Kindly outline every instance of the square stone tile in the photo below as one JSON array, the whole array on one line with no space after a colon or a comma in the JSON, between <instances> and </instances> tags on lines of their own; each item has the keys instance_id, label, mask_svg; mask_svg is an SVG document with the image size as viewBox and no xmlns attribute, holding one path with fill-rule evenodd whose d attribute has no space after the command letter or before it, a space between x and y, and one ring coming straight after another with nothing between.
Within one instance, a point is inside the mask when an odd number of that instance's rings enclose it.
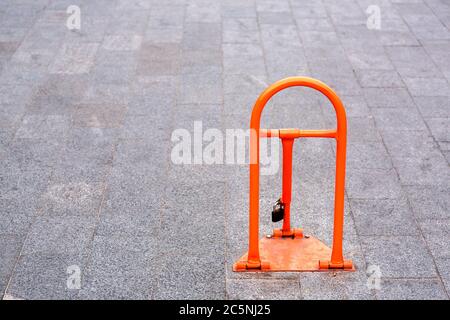
<instances>
[{"instance_id":1,"label":"square stone tile","mask_svg":"<svg viewBox=\"0 0 450 320\"><path fill-rule=\"evenodd\" d=\"M222 41L225 43L234 43L232 42L241 43L256 43L260 41L260 37L256 19L252 18L232 18L228 19L224 19L223 24L223 37Z\"/></svg>"},{"instance_id":2,"label":"square stone tile","mask_svg":"<svg viewBox=\"0 0 450 320\"><path fill-rule=\"evenodd\" d=\"M377 126L381 131L388 130L394 131L403 130L408 130L412 131L421 130L425 130L426 126L422 118L416 109L410 108L378 108L372 110Z\"/></svg>"},{"instance_id":3,"label":"square stone tile","mask_svg":"<svg viewBox=\"0 0 450 320\"><path fill-rule=\"evenodd\" d=\"M347 171L347 181L346 183L348 196L352 199L397 199L401 194L401 188L400 183L394 170L392 169L352 169Z\"/></svg>"},{"instance_id":4,"label":"square stone tile","mask_svg":"<svg viewBox=\"0 0 450 320\"><path fill-rule=\"evenodd\" d=\"M196 299L200 300L211 299L224 299L226 296L226 287L224 262L218 262L224 258L216 255L214 259L209 258L206 256L199 257L194 255L180 257L178 254L161 256L156 274L156 283L154 299ZM178 261L176 269L173 266L173 259Z\"/></svg>"},{"instance_id":5,"label":"square stone tile","mask_svg":"<svg viewBox=\"0 0 450 320\"><path fill-rule=\"evenodd\" d=\"M438 151L438 146L427 131L423 130L424 131L385 131L381 132L382 138L391 157L400 158L422 158Z\"/></svg>"},{"instance_id":6,"label":"square stone tile","mask_svg":"<svg viewBox=\"0 0 450 320\"><path fill-rule=\"evenodd\" d=\"M394 165L398 172L402 185L419 185L442 186L448 185L448 181L450 177L450 173L448 170L448 164L441 152L434 152L422 157L410 158L393 158Z\"/></svg>"},{"instance_id":7,"label":"square stone tile","mask_svg":"<svg viewBox=\"0 0 450 320\"><path fill-rule=\"evenodd\" d=\"M446 142L450 141L450 118L434 118L430 119L425 120L435 140L438 141Z\"/></svg>"},{"instance_id":8,"label":"square stone tile","mask_svg":"<svg viewBox=\"0 0 450 320\"><path fill-rule=\"evenodd\" d=\"M348 58L354 69L365 70L394 70L394 68L387 55L386 55L382 46L372 46L362 50L347 50Z\"/></svg>"},{"instance_id":9,"label":"square stone tile","mask_svg":"<svg viewBox=\"0 0 450 320\"><path fill-rule=\"evenodd\" d=\"M424 220L419 223L421 229L426 241L429 248L435 258L444 259L450 258L450 252L448 248L447 244L450 238L450 219L438 220Z\"/></svg>"},{"instance_id":10,"label":"square stone tile","mask_svg":"<svg viewBox=\"0 0 450 320\"><path fill-rule=\"evenodd\" d=\"M180 103L187 104L201 103L206 104L215 104L222 103L223 100L222 95L222 79L220 75L220 69L213 68L206 74L187 74L182 76L182 84L180 90L180 97L179 99Z\"/></svg>"},{"instance_id":11,"label":"square stone tile","mask_svg":"<svg viewBox=\"0 0 450 320\"><path fill-rule=\"evenodd\" d=\"M261 39L267 51L274 51L272 46L281 46L284 50L289 49L295 49L299 50L300 44L300 40L298 35L297 28L293 25L261 25Z\"/></svg>"},{"instance_id":12,"label":"square stone tile","mask_svg":"<svg viewBox=\"0 0 450 320\"><path fill-rule=\"evenodd\" d=\"M347 165L349 168L364 169L370 168L381 169L387 169L392 168L392 163L390 158L383 144L379 142L368 142L360 143L354 142L356 143L349 144L347 148Z\"/></svg>"},{"instance_id":13,"label":"square stone tile","mask_svg":"<svg viewBox=\"0 0 450 320\"><path fill-rule=\"evenodd\" d=\"M450 96L450 88L448 82L445 78L404 78L405 83L412 96Z\"/></svg>"},{"instance_id":14,"label":"square stone tile","mask_svg":"<svg viewBox=\"0 0 450 320\"><path fill-rule=\"evenodd\" d=\"M96 82L94 77L90 83L79 104L91 104L95 105L102 104L110 104L114 105L127 106L132 97L132 92L130 87L128 83L125 84L120 82L116 84L109 82ZM76 106L74 109L76 110Z\"/></svg>"},{"instance_id":15,"label":"square stone tile","mask_svg":"<svg viewBox=\"0 0 450 320\"><path fill-rule=\"evenodd\" d=\"M295 19L299 30L310 31L320 31L329 32L333 31L333 27L331 23L328 18L324 17L323 18L305 17L300 17Z\"/></svg>"},{"instance_id":16,"label":"square stone tile","mask_svg":"<svg viewBox=\"0 0 450 320\"><path fill-rule=\"evenodd\" d=\"M84 181L80 179L76 180L70 179L64 180L57 179L51 183L41 197L41 209L44 215L49 215L56 218L59 217L84 216L94 217L98 215L105 187L104 183L96 183L89 181ZM85 218L79 217L80 221Z\"/></svg>"},{"instance_id":17,"label":"square stone tile","mask_svg":"<svg viewBox=\"0 0 450 320\"><path fill-rule=\"evenodd\" d=\"M91 253L88 266L85 268L82 286L80 293L80 299L151 299L154 288L154 272L158 269L156 268L157 242L155 237L129 234L127 235L115 235L95 236L93 241Z\"/></svg>"},{"instance_id":18,"label":"square stone tile","mask_svg":"<svg viewBox=\"0 0 450 320\"><path fill-rule=\"evenodd\" d=\"M180 3L172 5L164 6L166 5L158 6L152 6L150 14L148 18L148 26L152 28L155 27L163 28L166 27L182 27L184 19L185 13L185 9L182 2L178 2Z\"/></svg>"},{"instance_id":19,"label":"square stone tile","mask_svg":"<svg viewBox=\"0 0 450 320\"><path fill-rule=\"evenodd\" d=\"M15 235L0 235L2 245L2 249L0 252L0 287L2 292L5 292L6 287L11 276L13 272L14 267L16 263L23 244L23 237Z\"/></svg>"},{"instance_id":20,"label":"square stone tile","mask_svg":"<svg viewBox=\"0 0 450 320\"><path fill-rule=\"evenodd\" d=\"M67 135L68 129L70 124L70 120L68 116L58 115L40 116L42 115L26 115L23 119L21 125L16 133L16 137L22 139L59 139Z\"/></svg>"},{"instance_id":21,"label":"square stone tile","mask_svg":"<svg viewBox=\"0 0 450 320\"><path fill-rule=\"evenodd\" d=\"M82 104L75 107L73 118L74 126L79 127L104 128L114 128L121 127L123 123L127 109L125 105L97 104Z\"/></svg>"},{"instance_id":22,"label":"square stone tile","mask_svg":"<svg viewBox=\"0 0 450 320\"><path fill-rule=\"evenodd\" d=\"M64 254L60 255L32 254L30 255L22 255L19 260L7 291L5 295L20 299L34 300L41 299L56 299L72 300L78 298L79 290L68 285L74 277L80 276L82 282L84 275L84 257L75 255Z\"/></svg>"},{"instance_id":23,"label":"square stone tile","mask_svg":"<svg viewBox=\"0 0 450 320\"><path fill-rule=\"evenodd\" d=\"M437 277L437 275L432 257L429 253L426 242L419 236L392 236L390 237L361 237L361 245L368 265L375 265L380 267L381 274L382 278L398 278Z\"/></svg>"},{"instance_id":24,"label":"square stone tile","mask_svg":"<svg viewBox=\"0 0 450 320\"><path fill-rule=\"evenodd\" d=\"M292 25L295 23L291 13L289 12L275 12L262 11L258 12L258 18L260 25L265 25L263 24L272 25Z\"/></svg>"},{"instance_id":25,"label":"square stone tile","mask_svg":"<svg viewBox=\"0 0 450 320\"><path fill-rule=\"evenodd\" d=\"M201 4L193 3L189 3L186 9L185 18L187 22L196 22L213 23L219 23L221 18L220 13L220 5L215 3L205 6Z\"/></svg>"},{"instance_id":26,"label":"square stone tile","mask_svg":"<svg viewBox=\"0 0 450 320\"><path fill-rule=\"evenodd\" d=\"M262 56L238 56L228 57L224 56L224 74L234 74L245 75L247 74L258 77L262 76L262 77L266 76L266 72L265 67L264 60Z\"/></svg>"},{"instance_id":27,"label":"square stone tile","mask_svg":"<svg viewBox=\"0 0 450 320\"><path fill-rule=\"evenodd\" d=\"M294 2L293 4L292 2L292 9L293 15L297 18L301 18L310 17L319 18L319 17L323 18L327 17L326 6L322 3L311 2L305 3L298 3Z\"/></svg>"},{"instance_id":28,"label":"square stone tile","mask_svg":"<svg viewBox=\"0 0 450 320\"><path fill-rule=\"evenodd\" d=\"M80 75L76 74L72 75L60 74L53 74L45 78L42 83L38 85L31 97L31 101L26 105L28 114L47 116L50 115L70 115L73 105L81 100L87 88L88 82L88 77L85 75Z\"/></svg>"},{"instance_id":29,"label":"square stone tile","mask_svg":"<svg viewBox=\"0 0 450 320\"><path fill-rule=\"evenodd\" d=\"M431 118L450 117L450 96L442 96L424 97L414 97L414 100L420 112L424 118Z\"/></svg>"},{"instance_id":30,"label":"square stone tile","mask_svg":"<svg viewBox=\"0 0 450 320\"><path fill-rule=\"evenodd\" d=\"M225 18L255 18L256 16L256 9L254 5L252 4L243 3L240 2L238 3L223 4L222 7L222 16Z\"/></svg>"},{"instance_id":31,"label":"square stone tile","mask_svg":"<svg viewBox=\"0 0 450 320\"><path fill-rule=\"evenodd\" d=\"M377 298L381 300L448 300L448 297L440 281L436 279L398 279L382 279L381 290L377 290L376 293Z\"/></svg>"},{"instance_id":32,"label":"square stone tile","mask_svg":"<svg viewBox=\"0 0 450 320\"><path fill-rule=\"evenodd\" d=\"M440 274L441 279L447 291L447 294L449 294L450 288L450 274L449 269L450 263L450 259L436 259L436 264Z\"/></svg>"},{"instance_id":33,"label":"square stone tile","mask_svg":"<svg viewBox=\"0 0 450 320\"><path fill-rule=\"evenodd\" d=\"M58 53L53 63L49 68L49 73L66 74L79 74L88 73L92 67L94 63L94 59L99 45L96 43L80 43L76 44L64 44Z\"/></svg>"},{"instance_id":34,"label":"square stone tile","mask_svg":"<svg viewBox=\"0 0 450 320\"><path fill-rule=\"evenodd\" d=\"M149 27L145 33L144 41L146 42L158 44L159 43L177 43L177 44L181 43L183 36L183 28L176 26L168 26L166 27Z\"/></svg>"},{"instance_id":35,"label":"square stone tile","mask_svg":"<svg viewBox=\"0 0 450 320\"><path fill-rule=\"evenodd\" d=\"M375 70L369 69L367 70L362 69L358 70L355 70L358 79L360 84L364 88L400 88L405 86L397 71L393 70Z\"/></svg>"},{"instance_id":36,"label":"square stone tile","mask_svg":"<svg viewBox=\"0 0 450 320\"><path fill-rule=\"evenodd\" d=\"M407 199L403 199L375 200L356 200L350 199L350 206L354 217L355 223L358 233L363 236L416 235L419 231L414 220L414 215L406 200Z\"/></svg>"},{"instance_id":37,"label":"square stone tile","mask_svg":"<svg viewBox=\"0 0 450 320\"><path fill-rule=\"evenodd\" d=\"M445 27L435 15L417 15L405 15L404 18L406 22L411 28L412 31L419 40L439 40L443 39L447 40L450 39L450 35L447 28Z\"/></svg>"},{"instance_id":38,"label":"square stone tile","mask_svg":"<svg viewBox=\"0 0 450 320\"><path fill-rule=\"evenodd\" d=\"M139 75L175 75L179 73L180 59L180 47L178 44L170 43L164 43L154 44L150 42L144 42L141 47L138 60L137 71Z\"/></svg>"},{"instance_id":39,"label":"square stone tile","mask_svg":"<svg viewBox=\"0 0 450 320\"><path fill-rule=\"evenodd\" d=\"M253 299L257 300L260 299L289 300L296 300L301 299L300 284L299 279L279 280L251 279L227 279L226 284L226 295L228 299L235 299L242 300Z\"/></svg>"},{"instance_id":40,"label":"square stone tile","mask_svg":"<svg viewBox=\"0 0 450 320\"><path fill-rule=\"evenodd\" d=\"M50 217L45 215L36 218L31 228L24 245L23 254L47 254L51 255L56 254L70 254L79 255L85 252L92 238L96 221L96 216L84 217L79 216L75 217L66 216L60 217Z\"/></svg>"},{"instance_id":41,"label":"square stone tile","mask_svg":"<svg viewBox=\"0 0 450 320\"><path fill-rule=\"evenodd\" d=\"M419 43L413 33L408 30L404 31L392 31L381 29L380 32L379 37L382 44L386 46L415 46L419 45ZM387 22L389 21L385 21L385 23Z\"/></svg>"},{"instance_id":42,"label":"square stone tile","mask_svg":"<svg viewBox=\"0 0 450 320\"><path fill-rule=\"evenodd\" d=\"M363 90L368 106L372 108L413 108L414 104L407 90L403 88L368 88Z\"/></svg>"},{"instance_id":43,"label":"square stone tile","mask_svg":"<svg viewBox=\"0 0 450 320\"><path fill-rule=\"evenodd\" d=\"M434 64L426 52L423 47L417 46L386 46L386 52L402 78L409 77L425 78L436 77L439 73L439 71Z\"/></svg>"},{"instance_id":44,"label":"square stone tile","mask_svg":"<svg viewBox=\"0 0 450 320\"><path fill-rule=\"evenodd\" d=\"M312 47L333 46L339 46L339 39L334 31L320 32L322 31L299 31L302 42L304 46Z\"/></svg>"},{"instance_id":45,"label":"square stone tile","mask_svg":"<svg viewBox=\"0 0 450 320\"><path fill-rule=\"evenodd\" d=\"M324 272L302 273L300 276L300 280L301 292L303 299L308 300L367 300L374 299L372 292L367 286L367 279L363 269L355 272Z\"/></svg>"},{"instance_id":46,"label":"square stone tile","mask_svg":"<svg viewBox=\"0 0 450 320\"><path fill-rule=\"evenodd\" d=\"M427 52L431 57L446 78L449 79L450 77L450 66L448 61L450 60L449 52L450 46L450 40L442 40L440 41L434 41L426 42L423 44Z\"/></svg>"},{"instance_id":47,"label":"square stone tile","mask_svg":"<svg viewBox=\"0 0 450 320\"><path fill-rule=\"evenodd\" d=\"M406 193L416 216L420 219L446 219L450 218L450 200L448 196L449 187L445 185L441 187L437 186L405 186Z\"/></svg>"},{"instance_id":48,"label":"square stone tile","mask_svg":"<svg viewBox=\"0 0 450 320\"><path fill-rule=\"evenodd\" d=\"M104 49L114 51L134 51L139 49L141 45L142 41L142 37L138 35L131 34L129 35L108 35L104 38L102 46Z\"/></svg>"},{"instance_id":49,"label":"square stone tile","mask_svg":"<svg viewBox=\"0 0 450 320\"><path fill-rule=\"evenodd\" d=\"M192 50L209 51L220 50L221 46L221 36L222 32L220 23L190 22L185 22L183 29L184 30L182 39L181 46L183 50Z\"/></svg>"}]
</instances>

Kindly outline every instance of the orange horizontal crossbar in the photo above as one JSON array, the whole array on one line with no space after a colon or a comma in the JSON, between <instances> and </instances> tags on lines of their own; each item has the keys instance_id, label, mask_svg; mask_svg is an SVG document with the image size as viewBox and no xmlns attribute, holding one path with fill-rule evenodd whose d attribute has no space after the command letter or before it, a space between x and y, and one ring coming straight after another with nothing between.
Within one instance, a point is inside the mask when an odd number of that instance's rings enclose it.
<instances>
[{"instance_id":1,"label":"orange horizontal crossbar","mask_svg":"<svg viewBox=\"0 0 450 320\"><path fill-rule=\"evenodd\" d=\"M324 138L336 138L337 132L336 130L311 130L289 129L260 129L260 137L273 138L271 137L288 138L313 137Z\"/></svg>"}]
</instances>

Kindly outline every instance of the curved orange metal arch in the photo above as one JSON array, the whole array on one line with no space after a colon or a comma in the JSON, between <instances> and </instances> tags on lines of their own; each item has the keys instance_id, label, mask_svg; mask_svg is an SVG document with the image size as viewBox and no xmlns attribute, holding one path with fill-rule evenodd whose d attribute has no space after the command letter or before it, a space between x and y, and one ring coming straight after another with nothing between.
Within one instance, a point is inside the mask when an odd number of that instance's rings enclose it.
<instances>
[{"instance_id":1,"label":"curved orange metal arch","mask_svg":"<svg viewBox=\"0 0 450 320\"><path fill-rule=\"evenodd\" d=\"M337 140L336 161L334 223L332 252L330 261L320 261L320 268L324 269L333 268L344 268L344 263L342 245L343 236L344 204L345 173L347 128L346 115L345 109L340 99L334 91L324 83L318 80L307 77L290 77L276 82L270 86L258 97L253 108L250 124L251 133L250 138L250 200L249 243L248 260L246 264L249 269L258 268L262 269L263 266L260 258L259 245L259 170L260 124L261 114L266 104L275 94L284 89L296 86L309 87L319 91L327 97L334 107L337 120L337 129L331 136ZM330 130L316 130L317 136L323 135L330 137Z\"/></svg>"}]
</instances>

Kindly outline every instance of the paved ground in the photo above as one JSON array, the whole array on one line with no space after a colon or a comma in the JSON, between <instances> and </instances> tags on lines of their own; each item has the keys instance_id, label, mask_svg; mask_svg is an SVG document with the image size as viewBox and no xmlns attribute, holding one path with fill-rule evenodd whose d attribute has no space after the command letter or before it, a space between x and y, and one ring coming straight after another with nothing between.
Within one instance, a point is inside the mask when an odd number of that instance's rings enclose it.
<instances>
[{"instance_id":1,"label":"paved ground","mask_svg":"<svg viewBox=\"0 0 450 320\"><path fill-rule=\"evenodd\" d=\"M428 298L449 299L450 290L450 132L450 2L446 0L237 0L215 1L97 0L0 0L0 290L4 298L110 299L193 298L353 299ZM230 272L231 264L246 250L248 205L247 200L248 170L246 165L174 165L170 160L172 130L183 127L192 132L194 120L203 120L203 128L247 128L251 106L266 84L290 75L307 75L319 78L336 89L347 107L349 132L346 202L345 253L357 263L357 273L240 275ZM296 224L330 244L331 240L334 144L329 141L309 140L296 143L293 215ZM276 96L264 112L263 127L332 128L334 121L332 108L318 95L306 89L294 89ZM280 173L262 178L261 222L264 232L270 231L269 212L280 191ZM70 31L66 27L68 5L81 7L81 30ZM380 6L381 30L368 30L366 9L372 5ZM366 270L370 265L369 280L378 266L382 276L380 290L368 288ZM77 275L81 277L81 289L77 289Z\"/></svg>"}]
</instances>

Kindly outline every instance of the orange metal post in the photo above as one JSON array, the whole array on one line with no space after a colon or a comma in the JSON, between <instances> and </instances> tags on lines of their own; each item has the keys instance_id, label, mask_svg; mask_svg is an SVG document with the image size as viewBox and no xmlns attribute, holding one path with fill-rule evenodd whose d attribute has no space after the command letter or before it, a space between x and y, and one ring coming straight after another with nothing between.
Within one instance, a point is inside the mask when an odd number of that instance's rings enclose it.
<instances>
[{"instance_id":1,"label":"orange metal post","mask_svg":"<svg viewBox=\"0 0 450 320\"><path fill-rule=\"evenodd\" d=\"M352 261L344 261L342 247L344 215L344 195L347 127L345 109L340 99L332 89L321 81L306 77L291 77L279 81L268 87L258 98L253 109L250 122L250 161L249 248L248 253L235 264L233 269L237 271L252 270L298 271L328 269L344 269L353 270ZM290 203L292 164L292 143L294 138L301 137L312 137L335 138L337 142L335 187L334 222L332 251L330 259L320 259L317 266L309 261L302 261L299 266L286 257L276 262L279 264L275 267L270 260L261 259L259 243L259 150L260 146L259 141L261 136L266 137L282 137L283 145L283 199ZM300 130L296 129L260 130L260 122L261 114L266 104L273 95L282 90L294 86L300 86L309 87L319 91L327 97L334 107L337 119L337 130ZM314 247L321 251L321 257L328 252L324 245L317 243ZM289 209L287 205L287 220L284 221L283 230L290 229ZM277 250L283 251L287 254L292 252L292 248L279 246ZM307 247L312 245L302 242L304 238L295 240ZM264 244L268 249L270 244ZM310 256L314 258L314 253Z\"/></svg>"},{"instance_id":2,"label":"orange metal post","mask_svg":"<svg viewBox=\"0 0 450 320\"><path fill-rule=\"evenodd\" d=\"M294 139L282 139L283 155L283 164L282 187L282 201L285 207L284 217L282 230L283 234L291 233L290 218L290 206L291 202L292 182L292 159L293 147Z\"/></svg>"}]
</instances>

